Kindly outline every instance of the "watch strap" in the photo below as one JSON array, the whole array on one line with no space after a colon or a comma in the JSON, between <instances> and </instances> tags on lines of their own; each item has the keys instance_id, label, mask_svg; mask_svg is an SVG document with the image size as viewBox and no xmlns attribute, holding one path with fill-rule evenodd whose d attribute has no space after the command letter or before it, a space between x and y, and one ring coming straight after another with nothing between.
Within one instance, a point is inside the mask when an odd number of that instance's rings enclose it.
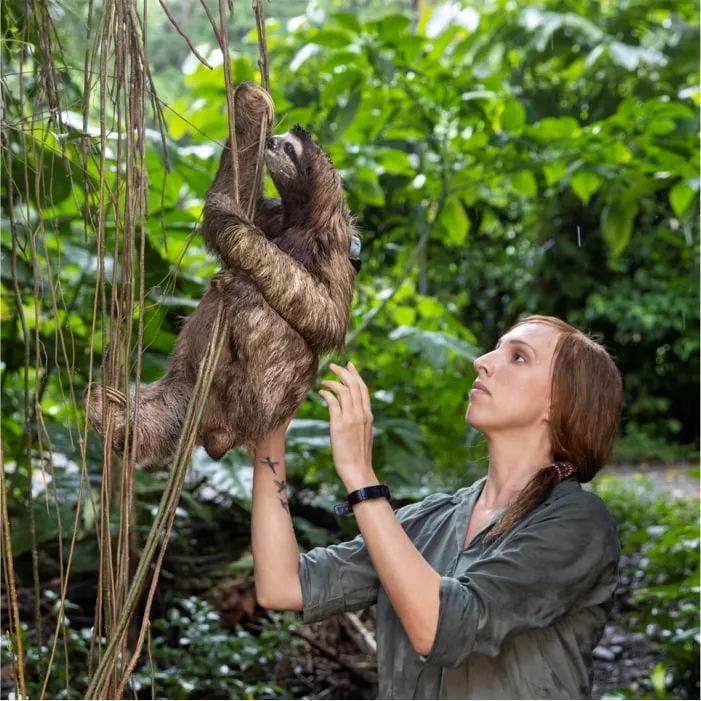
<instances>
[{"instance_id":1,"label":"watch strap","mask_svg":"<svg viewBox=\"0 0 701 701\"><path fill-rule=\"evenodd\" d=\"M391 496L388 486L383 484L361 488L350 493L345 501L335 504L334 511L337 516L342 516L352 514L352 507L356 504L369 499L382 498L390 500Z\"/></svg>"}]
</instances>

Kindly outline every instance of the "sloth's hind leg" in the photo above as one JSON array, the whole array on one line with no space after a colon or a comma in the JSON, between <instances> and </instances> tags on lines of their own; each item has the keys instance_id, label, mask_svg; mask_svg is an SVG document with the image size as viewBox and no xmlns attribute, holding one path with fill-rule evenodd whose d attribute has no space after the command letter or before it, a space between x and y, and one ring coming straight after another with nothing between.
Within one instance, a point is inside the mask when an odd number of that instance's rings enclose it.
<instances>
[{"instance_id":1,"label":"sloth's hind leg","mask_svg":"<svg viewBox=\"0 0 701 701\"><path fill-rule=\"evenodd\" d=\"M133 397L130 402L131 412L129 450L135 441L135 462L145 467L150 468L167 465L175 454L187 409L190 394L185 382L171 382L167 377L153 384L141 386L139 394L139 409L137 414ZM115 390L97 383L92 383L85 392L86 413L89 422L101 437L105 438L106 428L103 424L103 403L110 400L114 405L114 417L112 440L112 448L119 453L123 453L126 443L124 410L126 403L126 398Z\"/></svg>"},{"instance_id":2,"label":"sloth's hind leg","mask_svg":"<svg viewBox=\"0 0 701 701\"><path fill-rule=\"evenodd\" d=\"M124 441L124 409L128 399L120 392L113 388L104 386L97 382L92 382L87 387L84 393L84 399L87 421L104 440L108 428L104 423L104 408L107 403L107 412L113 412L112 429L112 448L118 452L123 449Z\"/></svg>"}]
</instances>

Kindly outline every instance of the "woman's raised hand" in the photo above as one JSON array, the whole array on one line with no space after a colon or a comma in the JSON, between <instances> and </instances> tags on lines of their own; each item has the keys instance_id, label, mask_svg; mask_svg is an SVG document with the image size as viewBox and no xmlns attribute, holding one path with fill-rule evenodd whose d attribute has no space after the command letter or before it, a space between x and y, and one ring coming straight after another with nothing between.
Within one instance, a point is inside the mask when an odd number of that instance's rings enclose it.
<instances>
[{"instance_id":1,"label":"woman's raised hand","mask_svg":"<svg viewBox=\"0 0 701 701\"><path fill-rule=\"evenodd\" d=\"M355 367L349 362L346 367L330 364L330 369L340 380L324 380L321 384L328 389L318 391L329 407L330 421L330 433L334 464L337 473L349 492L378 483L372 467L373 420L368 389Z\"/></svg>"}]
</instances>

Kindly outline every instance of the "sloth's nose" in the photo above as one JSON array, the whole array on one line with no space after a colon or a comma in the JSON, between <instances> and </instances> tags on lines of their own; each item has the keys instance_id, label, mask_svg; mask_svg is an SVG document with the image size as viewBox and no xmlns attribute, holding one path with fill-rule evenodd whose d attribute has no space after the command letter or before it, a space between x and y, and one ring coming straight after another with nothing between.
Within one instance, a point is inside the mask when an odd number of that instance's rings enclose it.
<instances>
[{"instance_id":1,"label":"sloth's nose","mask_svg":"<svg viewBox=\"0 0 701 701\"><path fill-rule=\"evenodd\" d=\"M279 141L278 137L272 136L267 139L266 145L268 149L272 150L276 150L278 146Z\"/></svg>"}]
</instances>

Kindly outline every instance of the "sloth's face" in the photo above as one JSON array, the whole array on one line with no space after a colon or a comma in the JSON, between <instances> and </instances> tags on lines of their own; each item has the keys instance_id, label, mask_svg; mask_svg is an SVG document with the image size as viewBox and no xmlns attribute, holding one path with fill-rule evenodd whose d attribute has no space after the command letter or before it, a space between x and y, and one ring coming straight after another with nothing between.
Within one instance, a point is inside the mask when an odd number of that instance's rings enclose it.
<instances>
[{"instance_id":1,"label":"sloth's face","mask_svg":"<svg viewBox=\"0 0 701 701\"><path fill-rule=\"evenodd\" d=\"M311 208L318 212L324 212L326 217L336 215L344 206L342 183L330 159L321 147L314 142L309 134L298 125L283 135L270 137L266 143L265 160L268 170L284 204L287 217L305 218L309 213Z\"/></svg>"},{"instance_id":2,"label":"sloth's face","mask_svg":"<svg viewBox=\"0 0 701 701\"><path fill-rule=\"evenodd\" d=\"M309 177L310 166L309 147L310 139L303 130L295 128L280 136L272 136L267 140L265 154L265 161L272 178L281 195L286 191L293 190L300 193Z\"/></svg>"}]
</instances>

